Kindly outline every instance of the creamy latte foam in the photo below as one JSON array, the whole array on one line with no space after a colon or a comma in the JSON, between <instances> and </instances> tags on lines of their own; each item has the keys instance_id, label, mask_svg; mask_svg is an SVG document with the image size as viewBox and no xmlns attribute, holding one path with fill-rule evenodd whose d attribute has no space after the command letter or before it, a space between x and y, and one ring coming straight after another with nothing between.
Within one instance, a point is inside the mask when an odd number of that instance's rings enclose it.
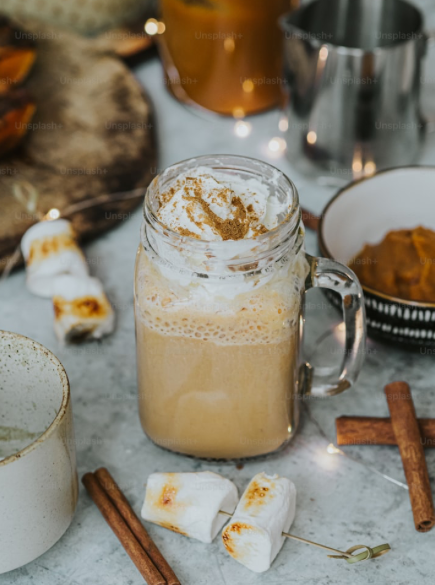
<instances>
[{"instance_id":1,"label":"creamy latte foam","mask_svg":"<svg viewBox=\"0 0 435 585\"><path fill-rule=\"evenodd\" d=\"M248 457L275 451L290 438L297 415L295 401L300 303L307 267L303 252L295 252L294 246L277 255L275 250L263 254L260 243L264 237L287 219L290 209L288 201L282 201L271 187L257 179L244 179L220 170L199 167L179 175L156 195L155 216L163 230L163 235L145 226L145 245L139 248L136 267L135 302L140 416L144 430L154 442L175 451L201 457L222 458ZM164 227L190 240L193 245L188 248L168 240L164 234ZM242 268L236 263L249 255L255 260ZM204 248L205 242L221 242L219 250L212 246ZM251 255L258 247L258 259ZM195 249L195 239L203 245Z\"/></svg>"}]
</instances>

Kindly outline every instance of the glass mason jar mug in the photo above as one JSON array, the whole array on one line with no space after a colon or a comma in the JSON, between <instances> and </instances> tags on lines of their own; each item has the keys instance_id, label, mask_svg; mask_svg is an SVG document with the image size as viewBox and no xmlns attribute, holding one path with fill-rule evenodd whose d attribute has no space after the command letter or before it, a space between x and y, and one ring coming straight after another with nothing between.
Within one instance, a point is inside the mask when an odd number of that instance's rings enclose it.
<instances>
[{"instance_id":1,"label":"glass mason jar mug","mask_svg":"<svg viewBox=\"0 0 435 585\"><path fill-rule=\"evenodd\" d=\"M356 378L362 365L365 340L365 318L361 286L351 269L334 261L310 256L303 251L304 233L296 188L292 182L276 168L258 160L229 155L198 157L169 167L150 184L145 197L142 239L136 258L135 295L139 406L141 422L146 435L158 445L179 453L205 458L228 459L251 457L271 453L286 445L294 435L298 426L300 396L305 393L317 395L336 394L350 387ZM269 190L268 205L285 210L278 218L278 226L251 239L206 241L183 235L166 227L157 216L160 195L168 190L180 174L192 171L199 166L214 170L229 179L257 180ZM337 291L342 297L346 331L343 363L338 381L319 379L309 364L300 362L299 352L304 294L309 288L319 286Z\"/></svg>"}]
</instances>

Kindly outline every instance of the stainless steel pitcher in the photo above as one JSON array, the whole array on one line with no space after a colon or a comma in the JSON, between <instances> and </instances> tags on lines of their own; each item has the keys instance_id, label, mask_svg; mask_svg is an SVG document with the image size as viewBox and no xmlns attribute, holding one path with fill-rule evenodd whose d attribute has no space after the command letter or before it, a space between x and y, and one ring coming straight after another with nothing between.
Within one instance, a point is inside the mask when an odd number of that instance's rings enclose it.
<instances>
[{"instance_id":1,"label":"stainless steel pitcher","mask_svg":"<svg viewBox=\"0 0 435 585\"><path fill-rule=\"evenodd\" d=\"M288 157L304 170L311 172L314 165L333 174L353 177L372 173L379 169L413 163L418 157L426 125L420 110L421 62L426 52L429 35L424 32L422 14L415 6L402 0L316 0L294 12L280 18L280 24L285 36L284 48L285 80L288 93L287 111L288 121Z\"/></svg>"}]
</instances>

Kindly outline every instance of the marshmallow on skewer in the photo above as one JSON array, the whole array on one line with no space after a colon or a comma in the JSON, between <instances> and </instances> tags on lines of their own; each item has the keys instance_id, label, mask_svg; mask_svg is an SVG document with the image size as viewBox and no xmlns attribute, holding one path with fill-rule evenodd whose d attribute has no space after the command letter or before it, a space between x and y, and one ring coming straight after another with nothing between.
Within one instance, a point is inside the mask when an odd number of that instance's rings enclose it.
<instances>
[{"instance_id":1,"label":"marshmallow on skewer","mask_svg":"<svg viewBox=\"0 0 435 585\"><path fill-rule=\"evenodd\" d=\"M64 274L54 279L53 288L54 328L56 335L60 341L81 341L85 339L98 339L112 332L114 328L114 312L103 290L101 282L96 278L85 276L78 277L68 274Z\"/></svg>"},{"instance_id":2,"label":"marshmallow on skewer","mask_svg":"<svg viewBox=\"0 0 435 585\"><path fill-rule=\"evenodd\" d=\"M42 221L29 228L22 238L21 245L22 251L26 264L26 270L27 276L26 280L27 286L31 292L39 296L48 298L54 295L54 282L56 277L62 274L71 274L78 277L87 277L89 272L85 257L76 241L74 231L70 222L63 219L48 221Z\"/></svg>"},{"instance_id":3,"label":"marshmallow on skewer","mask_svg":"<svg viewBox=\"0 0 435 585\"><path fill-rule=\"evenodd\" d=\"M296 489L293 483L288 479L277 475L269 476L264 473L259 473L251 481L244 493L229 524L223 530L222 539L227 552L236 560L255 572L263 572L269 569L271 564L283 545L285 538L281 534L288 531L294 519L296 502Z\"/></svg>"},{"instance_id":4,"label":"marshmallow on skewer","mask_svg":"<svg viewBox=\"0 0 435 585\"><path fill-rule=\"evenodd\" d=\"M215 473L206 471L205 472L169 473L153 473L148 477L145 499L142 509L141 514L144 519L203 542L210 544L227 520L225 515L219 514L220 509L231 514L237 505L238 495L236 486L229 480Z\"/></svg>"}]
</instances>

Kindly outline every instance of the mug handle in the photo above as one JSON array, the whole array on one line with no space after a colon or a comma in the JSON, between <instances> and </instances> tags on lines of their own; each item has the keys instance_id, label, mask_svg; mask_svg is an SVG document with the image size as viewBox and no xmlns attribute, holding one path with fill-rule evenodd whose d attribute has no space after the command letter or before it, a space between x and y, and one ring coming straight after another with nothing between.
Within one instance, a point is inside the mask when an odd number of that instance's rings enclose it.
<instances>
[{"instance_id":1,"label":"mug handle","mask_svg":"<svg viewBox=\"0 0 435 585\"><path fill-rule=\"evenodd\" d=\"M315 257L305 254L310 267L310 271L305 281L305 292L314 287L325 288L337 292L341 297L344 317L345 331L345 340L344 355L338 380L331 381L324 377L316 375L315 370L312 365L307 362L300 366L300 387L303 395L325 396L338 394L351 387L355 382L363 364L365 354L366 326L365 311L362 288L354 272L345 265L330 259Z\"/></svg>"}]
</instances>

